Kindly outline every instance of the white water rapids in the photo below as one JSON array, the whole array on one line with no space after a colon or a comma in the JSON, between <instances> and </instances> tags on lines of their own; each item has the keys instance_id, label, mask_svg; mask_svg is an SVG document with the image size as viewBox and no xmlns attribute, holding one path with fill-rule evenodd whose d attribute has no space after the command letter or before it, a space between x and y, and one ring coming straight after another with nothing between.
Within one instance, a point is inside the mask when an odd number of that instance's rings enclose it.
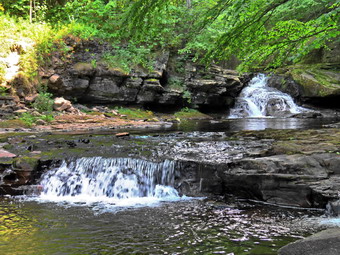
<instances>
[{"instance_id":1,"label":"white water rapids","mask_svg":"<svg viewBox=\"0 0 340 255\"><path fill-rule=\"evenodd\" d=\"M239 96L236 100L235 106L231 109L229 118L257 117L286 117L290 115L308 111L308 110L295 104L291 96L267 85L267 81L268 77L263 74L259 74L249 82L248 86L243 89Z\"/></svg>"},{"instance_id":2,"label":"white water rapids","mask_svg":"<svg viewBox=\"0 0 340 255\"><path fill-rule=\"evenodd\" d=\"M147 205L154 204L163 201L172 201L181 199L177 191L173 188L175 172L175 163L168 160L158 163L138 159L126 158L110 158L94 157L92 158L81 158L70 162L64 161L61 166L51 170L43 175L41 183L43 190L39 198L41 201L64 202L83 204L89 204L101 202L116 206L124 206Z\"/></svg>"}]
</instances>

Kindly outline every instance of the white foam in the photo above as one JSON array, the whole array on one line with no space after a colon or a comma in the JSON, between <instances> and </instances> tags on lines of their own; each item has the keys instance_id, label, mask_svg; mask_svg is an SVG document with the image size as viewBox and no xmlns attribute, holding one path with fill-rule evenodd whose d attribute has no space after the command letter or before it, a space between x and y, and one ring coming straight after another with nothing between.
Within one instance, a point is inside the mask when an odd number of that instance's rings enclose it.
<instances>
[{"instance_id":1,"label":"white foam","mask_svg":"<svg viewBox=\"0 0 340 255\"><path fill-rule=\"evenodd\" d=\"M276 89L267 86L267 76L263 74L259 74L249 82L248 86L243 89L239 96L236 100L235 106L230 110L229 118L241 118L245 117L258 118L279 117L303 112L308 110L295 104L291 96Z\"/></svg>"},{"instance_id":2,"label":"white foam","mask_svg":"<svg viewBox=\"0 0 340 255\"><path fill-rule=\"evenodd\" d=\"M42 193L38 199L41 202L48 202L65 203L73 205L96 205L114 207L148 206L155 205L163 201L176 201L188 199L186 196L181 197L173 186L175 173L175 163L168 160L158 163L138 159L124 158L115 158L109 159L98 157L93 158L83 158L70 162L64 161L60 167L51 170L42 177L41 185L43 189Z\"/></svg>"}]
</instances>

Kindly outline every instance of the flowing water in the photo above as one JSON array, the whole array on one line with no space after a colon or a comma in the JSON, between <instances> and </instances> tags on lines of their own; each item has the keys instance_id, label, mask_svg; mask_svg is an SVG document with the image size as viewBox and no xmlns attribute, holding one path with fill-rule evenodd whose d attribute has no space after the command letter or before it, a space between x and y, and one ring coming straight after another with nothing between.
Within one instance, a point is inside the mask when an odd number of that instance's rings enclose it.
<instances>
[{"instance_id":1,"label":"flowing water","mask_svg":"<svg viewBox=\"0 0 340 255\"><path fill-rule=\"evenodd\" d=\"M259 74L252 79L249 83L242 91L236 101L235 106L231 109L229 118L259 117L284 117L299 113L309 111L295 104L291 96L278 90L274 88L268 87L267 82L267 76L263 74Z\"/></svg>"},{"instance_id":2,"label":"flowing water","mask_svg":"<svg viewBox=\"0 0 340 255\"><path fill-rule=\"evenodd\" d=\"M0 253L12 255L30 254L34 255L47 254L239 254L276 254L280 247L319 229L316 223L311 221L313 216L323 214L321 212L302 211L294 209L283 209L236 201L227 204L204 200L181 197L173 187L177 164L168 160L157 163L138 159L126 158L107 158L95 157L72 160L65 160L62 164L43 175L41 183L43 190L40 197L0 198Z\"/></svg>"},{"instance_id":3,"label":"flowing water","mask_svg":"<svg viewBox=\"0 0 340 255\"><path fill-rule=\"evenodd\" d=\"M320 218L312 218L323 214L319 211L314 212L262 206L236 201L224 204L181 196L174 187L177 167L175 161L165 160L160 162L131 158L118 158L84 157L84 158L64 160L60 166L51 169L42 176L40 187L43 191L39 197L0 198L0 254L18 255L63 254L231 254L237 255L254 254L276 254L279 248L291 242L320 229ZM269 128L281 129L300 128L318 128L325 124L332 123L336 120L278 118L272 119L255 117L282 116L302 112L307 110L296 105L288 95L266 86L266 76L258 75L243 91L230 115L233 118L252 117L256 118L230 119L217 121L181 122L173 131L214 131L259 130ZM340 224L337 219L325 219L321 224L329 225ZM148 140L155 135L140 134ZM200 138L203 132L198 132Z\"/></svg>"},{"instance_id":4,"label":"flowing water","mask_svg":"<svg viewBox=\"0 0 340 255\"><path fill-rule=\"evenodd\" d=\"M41 186L43 190L39 200L48 201L60 201L72 203L82 203L91 204L95 203L102 206L116 208L122 206L126 206L147 205L157 203L161 201L175 201L182 199L174 187L175 167L175 163L168 160L158 163L148 161L140 159L126 158L108 158L95 157L93 158L82 158L74 160L64 161L61 166L51 170L42 176Z\"/></svg>"}]
</instances>

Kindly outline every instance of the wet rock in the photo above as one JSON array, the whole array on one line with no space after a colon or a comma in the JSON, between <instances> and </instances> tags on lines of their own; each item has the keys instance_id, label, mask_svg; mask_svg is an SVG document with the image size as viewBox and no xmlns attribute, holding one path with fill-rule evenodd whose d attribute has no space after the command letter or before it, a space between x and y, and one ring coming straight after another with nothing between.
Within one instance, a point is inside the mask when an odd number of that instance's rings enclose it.
<instances>
[{"instance_id":1,"label":"wet rock","mask_svg":"<svg viewBox=\"0 0 340 255\"><path fill-rule=\"evenodd\" d=\"M338 201L333 201L329 203L330 210L330 214L335 216L339 216L340 214L340 200L336 200Z\"/></svg>"},{"instance_id":2,"label":"wet rock","mask_svg":"<svg viewBox=\"0 0 340 255\"><path fill-rule=\"evenodd\" d=\"M302 207L318 207L325 208L328 200L333 199L337 196L337 190L339 186L334 179L332 189L328 188L329 183L322 180L329 180L329 173L334 171L334 166L327 163L329 159L338 161L336 155L324 154L318 155L281 155L251 159L244 159L231 163L226 171L221 174L223 181L225 191L232 194L242 197L255 199L275 204L279 204Z\"/></svg>"},{"instance_id":3,"label":"wet rock","mask_svg":"<svg viewBox=\"0 0 340 255\"><path fill-rule=\"evenodd\" d=\"M81 142L85 144L89 144L90 142L90 140L88 139L80 139L79 142Z\"/></svg>"},{"instance_id":4,"label":"wet rock","mask_svg":"<svg viewBox=\"0 0 340 255\"><path fill-rule=\"evenodd\" d=\"M77 144L73 141L65 141L66 144L71 148L73 148L77 146Z\"/></svg>"},{"instance_id":5,"label":"wet rock","mask_svg":"<svg viewBox=\"0 0 340 255\"><path fill-rule=\"evenodd\" d=\"M18 156L14 154L2 149L0 149L0 158L14 158Z\"/></svg>"},{"instance_id":6,"label":"wet rock","mask_svg":"<svg viewBox=\"0 0 340 255\"><path fill-rule=\"evenodd\" d=\"M278 252L279 255L336 255L340 254L340 228L331 229L325 230L304 239L287 245L280 249Z\"/></svg>"},{"instance_id":7,"label":"wet rock","mask_svg":"<svg viewBox=\"0 0 340 255\"><path fill-rule=\"evenodd\" d=\"M316 118L324 116L322 114L318 112L311 111L309 112L305 112L292 115L291 117L296 118Z\"/></svg>"},{"instance_id":8,"label":"wet rock","mask_svg":"<svg viewBox=\"0 0 340 255\"><path fill-rule=\"evenodd\" d=\"M121 132L123 133L118 133L114 135L117 137L125 137L131 135L127 132Z\"/></svg>"},{"instance_id":9,"label":"wet rock","mask_svg":"<svg viewBox=\"0 0 340 255\"><path fill-rule=\"evenodd\" d=\"M326 125L324 125L324 127L331 128L340 128L340 122L335 123Z\"/></svg>"},{"instance_id":10,"label":"wet rock","mask_svg":"<svg viewBox=\"0 0 340 255\"><path fill-rule=\"evenodd\" d=\"M195 106L204 109L210 109L220 110L224 107L226 109L234 104L235 97L239 94L242 89L244 85L239 77L235 71L221 68L217 66L214 66L208 70L188 64L186 68L187 73L188 77L186 81L186 85L190 93L191 103Z\"/></svg>"},{"instance_id":11,"label":"wet rock","mask_svg":"<svg viewBox=\"0 0 340 255\"><path fill-rule=\"evenodd\" d=\"M47 122L41 119L37 119L39 120L36 120L35 124L36 122L36 125L46 125L47 123Z\"/></svg>"}]
</instances>

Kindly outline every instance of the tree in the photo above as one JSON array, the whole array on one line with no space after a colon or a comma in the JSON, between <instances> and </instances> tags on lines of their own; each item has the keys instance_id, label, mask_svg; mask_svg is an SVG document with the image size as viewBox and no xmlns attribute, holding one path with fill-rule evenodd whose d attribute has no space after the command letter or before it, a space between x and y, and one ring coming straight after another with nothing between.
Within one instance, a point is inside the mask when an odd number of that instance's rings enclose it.
<instances>
[{"instance_id":1,"label":"tree","mask_svg":"<svg viewBox=\"0 0 340 255\"><path fill-rule=\"evenodd\" d=\"M182 52L192 52L198 49L198 52L204 53L203 59L208 63L221 59L226 59L233 54L243 61L243 67L258 66L274 67L297 61L312 50L324 46L327 41L339 36L339 14L340 4L335 0L216 0L200 1L193 2L195 23L190 29L190 39ZM127 13L125 20L127 28L131 36L145 36L148 32L148 27L154 18L169 14L160 10L169 9L169 6L178 4L179 1L149 0L139 0L134 3ZM292 13L297 14L292 17Z\"/></svg>"}]
</instances>

